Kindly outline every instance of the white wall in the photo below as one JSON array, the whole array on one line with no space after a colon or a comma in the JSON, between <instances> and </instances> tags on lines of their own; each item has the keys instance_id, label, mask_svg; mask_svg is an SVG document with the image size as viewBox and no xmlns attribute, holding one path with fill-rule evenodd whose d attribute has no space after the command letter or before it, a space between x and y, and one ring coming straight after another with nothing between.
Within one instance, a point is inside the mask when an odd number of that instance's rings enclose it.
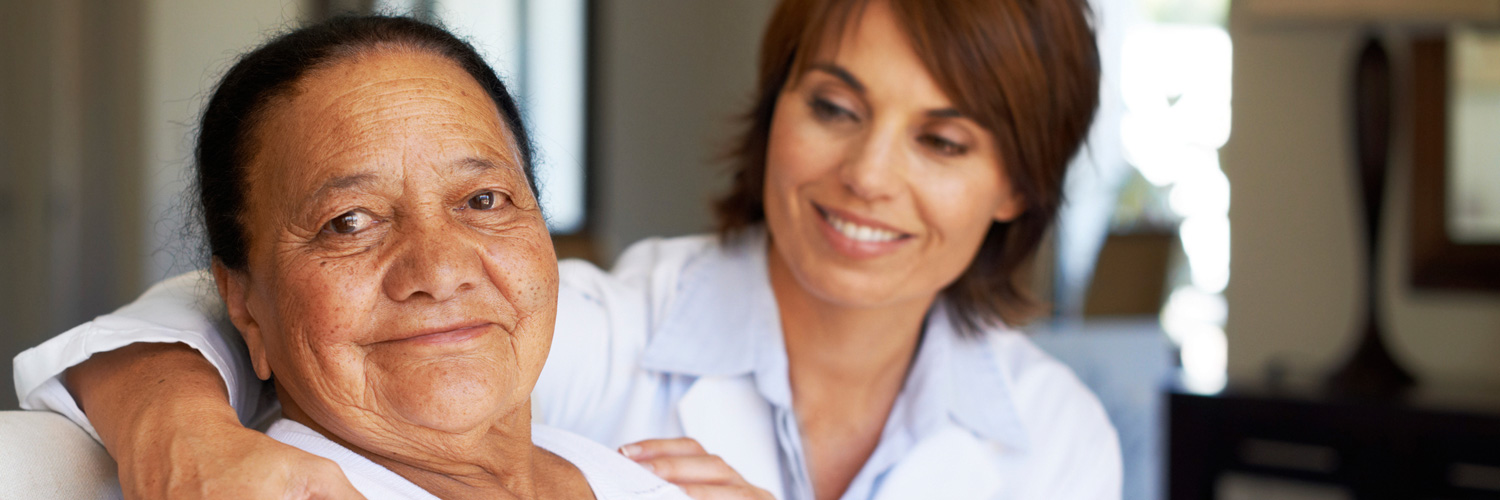
<instances>
[{"instance_id":1,"label":"white wall","mask_svg":"<svg viewBox=\"0 0 1500 500\"><path fill-rule=\"evenodd\" d=\"M597 2L595 74L596 105L592 119L598 121L594 139L594 228L603 259L609 263L627 245L647 236L670 236L712 230L711 197L728 188L726 164L717 160L738 128L737 117L751 104L759 37L775 3L771 0L634 0Z\"/></svg>"},{"instance_id":2,"label":"white wall","mask_svg":"<svg viewBox=\"0 0 1500 500\"><path fill-rule=\"evenodd\" d=\"M146 131L145 166L146 222L143 226L146 244L145 280L149 283L200 266L198 240L182 238L187 228L183 195L191 177L192 147L197 119L212 87L237 56L279 30L295 24L305 9L301 0L273 0L226 2L191 0L146 0L145 58L143 127Z\"/></svg>"},{"instance_id":3,"label":"white wall","mask_svg":"<svg viewBox=\"0 0 1500 500\"><path fill-rule=\"evenodd\" d=\"M199 264L196 243L181 238L185 225L181 200L191 161L191 138L204 95L234 56L261 40L269 32L296 20L304 9L300 0L205 2L189 0L52 0L44 2L5 2L0 5L0 125L0 307L0 359L9 360L20 351L132 299L150 283ZM14 408L13 392L0 390L0 409ZM11 387L9 368L0 373L2 387Z\"/></svg>"},{"instance_id":4,"label":"white wall","mask_svg":"<svg viewBox=\"0 0 1500 500\"><path fill-rule=\"evenodd\" d=\"M133 0L57 0L46 2L0 2L0 358L6 359L58 331L118 305L120 301L139 292L139 237L135 228L140 219L139 49L141 5ZM0 410L14 406L12 392L0 392ZM11 371L0 372L0 381L9 388Z\"/></svg>"},{"instance_id":5,"label":"white wall","mask_svg":"<svg viewBox=\"0 0 1500 500\"><path fill-rule=\"evenodd\" d=\"M1255 26L1236 13L1231 19L1234 59L1232 135L1220 158L1233 190L1231 279L1226 295L1231 309L1227 327L1230 380L1260 380L1269 362L1280 360L1296 374L1317 376L1339 364L1352 346L1363 315L1362 239L1354 181L1350 92L1352 67L1364 33L1355 27L1328 23L1293 26ZM1417 291L1407 285L1410 223L1410 138L1407 82L1404 77L1407 41L1398 29L1385 33L1397 78L1397 105L1383 239L1381 299L1393 350L1418 377L1443 382L1500 385L1500 294Z\"/></svg>"}]
</instances>

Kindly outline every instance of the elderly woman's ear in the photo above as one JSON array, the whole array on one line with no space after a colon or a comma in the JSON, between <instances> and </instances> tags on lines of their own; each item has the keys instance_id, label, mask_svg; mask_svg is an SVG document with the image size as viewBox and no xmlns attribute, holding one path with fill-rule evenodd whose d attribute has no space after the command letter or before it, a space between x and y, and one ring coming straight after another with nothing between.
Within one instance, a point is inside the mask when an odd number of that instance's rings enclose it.
<instances>
[{"instance_id":1,"label":"elderly woman's ear","mask_svg":"<svg viewBox=\"0 0 1500 500\"><path fill-rule=\"evenodd\" d=\"M261 331L248 305L248 272L231 270L216 257L212 261L211 268L219 294L224 300L231 322L241 334L246 344L256 375L263 380L268 380L272 374L267 360Z\"/></svg>"}]
</instances>

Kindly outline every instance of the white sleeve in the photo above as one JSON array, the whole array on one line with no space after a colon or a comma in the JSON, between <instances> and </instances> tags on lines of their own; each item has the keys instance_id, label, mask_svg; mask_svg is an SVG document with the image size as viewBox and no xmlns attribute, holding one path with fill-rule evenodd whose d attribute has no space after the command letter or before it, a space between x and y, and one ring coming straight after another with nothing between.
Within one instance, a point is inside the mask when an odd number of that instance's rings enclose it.
<instances>
[{"instance_id":1,"label":"white sleeve","mask_svg":"<svg viewBox=\"0 0 1500 500\"><path fill-rule=\"evenodd\" d=\"M630 403L643 393L656 394L653 375L640 369L639 356L645 345L646 309L644 295L591 265L580 261L562 261L560 265L561 285L559 291L556 327L547 361L532 392L532 413L534 422L564 429L609 445L616 441L619 424L632 418L634 406Z\"/></svg>"},{"instance_id":2,"label":"white sleeve","mask_svg":"<svg viewBox=\"0 0 1500 500\"><path fill-rule=\"evenodd\" d=\"M610 376L619 363L612 354L619 347L614 344L620 340L611 335L617 319L610 314L620 300L605 273L590 264L579 261L560 261L560 280L556 325L548 358L532 394L533 416L537 422L570 430L579 429L589 417L597 415L604 403Z\"/></svg>"},{"instance_id":3,"label":"white sleeve","mask_svg":"<svg viewBox=\"0 0 1500 500\"><path fill-rule=\"evenodd\" d=\"M133 303L74 328L16 356L13 365L17 396L23 409L55 411L74 421L97 440L99 436L61 381L64 371L97 353L110 351L135 343L149 342L186 344L201 353L217 368L227 386L231 405L235 407L242 423L251 424L263 418L262 413L275 410L275 405L265 404L264 385L254 374L242 339L228 321L210 273L203 271L194 271L168 279L150 288Z\"/></svg>"}]
</instances>

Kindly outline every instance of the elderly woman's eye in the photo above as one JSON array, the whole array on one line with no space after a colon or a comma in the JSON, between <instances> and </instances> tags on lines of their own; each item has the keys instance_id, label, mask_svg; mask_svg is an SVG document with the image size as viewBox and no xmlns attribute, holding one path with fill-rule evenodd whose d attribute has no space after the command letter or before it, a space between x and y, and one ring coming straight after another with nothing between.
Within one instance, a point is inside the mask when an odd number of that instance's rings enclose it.
<instances>
[{"instance_id":1,"label":"elderly woman's eye","mask_svg":"<svg viewBox=\"0 0 1500 500\"><path fill-rule=\"evenodd\" d=\"M500 203L499 194L492 191L485 191L470 197L466 203L467 208L478 210L488 210L494 208Z\"/></svg>"},{"instance_id":2,"label":"elderly woman's eye","mask_svg":"<svg viewBox=\"0 0 1500 500\"><path fill-rule=\"evenodd\" d=\"M330 221L325 226L325 231L331 232L337 234L352 234L360 231L368 227L374 223L374 219L369 214L362 211L355 210L347 212L336 217Z\"/></svg>"}]
</instances>

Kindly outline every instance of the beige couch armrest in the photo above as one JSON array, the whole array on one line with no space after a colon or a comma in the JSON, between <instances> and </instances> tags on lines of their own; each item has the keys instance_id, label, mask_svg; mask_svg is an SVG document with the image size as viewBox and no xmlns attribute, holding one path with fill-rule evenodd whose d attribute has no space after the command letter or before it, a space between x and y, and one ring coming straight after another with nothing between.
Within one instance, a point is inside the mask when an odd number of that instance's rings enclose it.
<instances>
[{"instance_id":1,"label":"beige couch armrest","mask_svg":"<svg viewBox=\"0 0 1500 500\"><path fill-rule=\"evenodd\" d=\"M115 463L102 446L80 428L61 415L42 411L2 411L0 415L0 498L105 499L121 499Z\"/></svg>"}]
</instances>

